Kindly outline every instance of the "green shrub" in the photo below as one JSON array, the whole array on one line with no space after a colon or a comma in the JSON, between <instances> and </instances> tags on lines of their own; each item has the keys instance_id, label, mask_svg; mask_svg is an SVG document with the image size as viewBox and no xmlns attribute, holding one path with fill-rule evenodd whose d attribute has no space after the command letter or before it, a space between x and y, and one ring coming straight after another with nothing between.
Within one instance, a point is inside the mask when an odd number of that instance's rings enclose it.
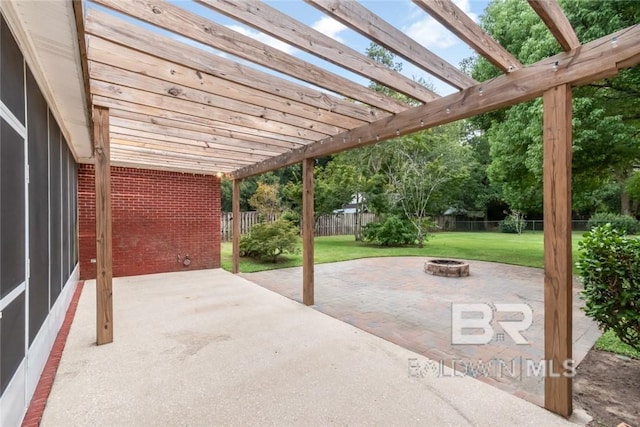
<instances>
[{"instance_id":1,"label":"green shrub","mask_svg":"<svg viewBox=\"0 0 640 427\"><path fill-rule=\"evenodd\" d=\"M626 232L626 234L637 234L640 229L640 222L632 216L612 213L596 213L590 217L587 224L588 230L608 223L612 224L613 228Z\"/></svg>"},{"instance_id":2,"label":"green shrub","mask_svg":"<svg viewBox=\"0 0 640 427\"><path fill-rule=\"evenodd\" d=\"M264 222L256 224L251 228L250 233L241 237L240 242L240 256L271 260L275 263L280 255L286 253L296 253L299 239L297 227L287 220L279 219L271 223Z\"/></svg>"},{"instance_id":3,"label":"green shrub","mask_svg":"<svg viewBox=\"0 0 640 427\"><path fill-rule=\"evenodd\" d=\"M372 222L363 227L363 240L383 246L393 246L414 244L417 236L415 229L411 224L395 215L390 215L380 222Z\"/></svg>"},{"instance_id":4,"label":"green shrub","mask_svg":"<svg viewBox=\"0 0 640 427\"><path fill-rule=\"evenodd\" d=\"M581 296L585 301L585 313L596 321L603 330L612 330L623 343L640 350L640 240L625 236L623 231L614 228L611 223L596 228L585 234L579 245L580 252L577 265L584 287Z\"/></svg>"},{"instance_id":5,"label":"green shrub","mask_svg":"<svg viewBox=\"0 0 640 427\"><path fill-rule=\"evenodd\" d=\"M293 224L297 226L300 222L301 221L301 217L297 212L290 210L283 212L279 219L281 219L286 220Z\"/></svg>"},{"instance_id":6,"label":"green shrub","mask_svg":"<svg viewBox=\"0 0 640 427\"><path fill-rule=\"evenodd\" d=\"M499 223L499 228L500 232L505 233L514 233L521 234L525 230L526 226L526 221L523 215L518 211L512 211L504 220Z\"/></svg>"}]
</instances>

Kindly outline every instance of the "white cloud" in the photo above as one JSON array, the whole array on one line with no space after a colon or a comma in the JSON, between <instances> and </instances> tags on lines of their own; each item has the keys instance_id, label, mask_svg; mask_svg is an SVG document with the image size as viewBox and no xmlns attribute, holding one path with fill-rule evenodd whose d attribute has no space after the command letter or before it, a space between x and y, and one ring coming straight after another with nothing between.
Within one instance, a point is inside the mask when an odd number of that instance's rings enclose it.
<instances>
[{"instance_id":1,"label":"white cloud","mask_svg":"<svg viewBox=\"0 0 640 427\"><path fill-rule=\"evenodd\" d=\"M246 36L250 37L267 45L274 48L291 55L295 54L297 50L290 45L274 38L268 35L248 28L243 26L237 25L231 25L226 27Z\"/></svg>"},{"instance_id":2,"label":"white cloud","mask_svg":"<svg viewBox=\"0 0 640 427\"><path fill-rule=\"evenodd\" d=\"M312 25L312 28L329 37L339 42L344 43L343 39L340 38L338 34L343 31L347 29L343 24L328 16L324 16Z\"/></svg>"},{"instance_id":3,"label":"white cloud","mask_svg":"<svg viewBox=\"0 0 640 427\"><path fill-rule=\"evenodd\" d=\"M404 31L407 35L428 48L435 49L444 49L449 48L459 43L459 39L426 13L422 12L423 14L411 13L411 18L419 17L416 21L409 24L404 27ZM454 0L455 4L476 22L478 22L478 15L472 12L469 0ZM414 5L415 9L419 7Z\"/></svg>"}]
</instances>

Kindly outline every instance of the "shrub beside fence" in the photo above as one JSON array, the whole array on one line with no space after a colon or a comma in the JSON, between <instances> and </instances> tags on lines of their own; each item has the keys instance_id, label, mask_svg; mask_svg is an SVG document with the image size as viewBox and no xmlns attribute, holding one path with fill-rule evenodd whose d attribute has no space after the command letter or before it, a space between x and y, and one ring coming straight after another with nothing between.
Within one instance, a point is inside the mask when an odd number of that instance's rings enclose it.
<instances>
[{"instance_id":1,"label":"shrub beside fence","mask_svg":"<svg viewBox=\"0 0 640 427\"><path fill-rule=\"evenodd\" d=\"M356 229L356 214L352 213L343 213L345 214L323 215L316 220L315 231L315 236L351 235L355 233ZM252 226L260 222L257 211L247 211L245 212L240 212L240 230L242 235L248 233ZM233 228L232 214L228 212L223 212L221 216L221 237L222 241L230 241L232 237L232 226ZM361 223L360 228L369 223L375 220L375 215L368 213L364 213L360 215ZM275 221L279 216L274 216L267 219L270 222Z\"/></svg>"}]
</instances>

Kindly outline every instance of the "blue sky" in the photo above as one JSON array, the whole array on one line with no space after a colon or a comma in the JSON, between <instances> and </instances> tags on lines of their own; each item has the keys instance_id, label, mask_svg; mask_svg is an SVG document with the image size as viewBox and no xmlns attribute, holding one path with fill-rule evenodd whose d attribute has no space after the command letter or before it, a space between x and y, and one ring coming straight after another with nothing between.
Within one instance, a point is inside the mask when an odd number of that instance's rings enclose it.
<instances>
[{"instance_id":1,"label":"blue sky","mask_svg":"<svg viewBox=\"0 0 640 427\"><path fill-rule=\"evenodd\" d=\"M410 0L369 0L360 2L370 10L407 34L435 53L455 66L459 66L461 60L472 55L472 51L465 44L430 17ZM363 53L369 45L369 41L355 32L345 27L313 7L300 0L276 0L267 2L273 7ZM207 10L196 7L197 11L206 14L216 21L244 34L253 37L307 61L318 64L364 85L368 84L367 80L324 61L318 60L313 56L259 33L253 29ZM403 73L412 79L422 77L434 84L437 93L445 95L455 90L424 72L401 58L396 59L403 64ZM489 2L488 0L455 0L456 4L477 22Z\"/></svg>"},{"instance_id":2,"label":"blue sky","mask_svg":"<svg viewBox=\"0 0 640 427\"><path fill-rule=\"evenodd\" d=\"M472 50L429 16L410 0L364 0L360 2L373 12L404 32L436 54L457 67L463 59L472 55ZM364 53L369 44L368 40L301 0L268 0L269 5L345 44L359 52ZM170 0L179 6L204 16L214 21L306 61L313 63L366 86L369 82L368 80L272 38L236 21L230 19L194 2L183 0ZM436 93L446 95L456 90L400 58L395 59L403 64L402 73L411 78L423 78L434 85ZM454 0L455 3L477 22L490 0ZM215 53L284 78L290 78L273 71L254 65L225 53L218 52L199 43L174 35L170 36ZM161 30L154 29L162 33L167 33ZM102 8L93 4L92 7ZM301 82L307 86L314 86Z\"/></svg>"}]
</instances>

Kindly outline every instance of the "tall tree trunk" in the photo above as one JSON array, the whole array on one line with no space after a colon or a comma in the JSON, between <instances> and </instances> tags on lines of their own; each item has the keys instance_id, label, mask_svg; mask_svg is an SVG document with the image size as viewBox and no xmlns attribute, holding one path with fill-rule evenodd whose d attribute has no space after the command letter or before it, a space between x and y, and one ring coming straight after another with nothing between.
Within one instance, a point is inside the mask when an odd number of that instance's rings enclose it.
<instances>
[{"instance_id":1,"label":"tall tree trunk","mask_svg":"<svg viewBox=\"0 0 640 427\"><path fill-rule=\"evenodd\" d=\"M629 195L625 188L623 186L621 197L621 213L624 215L631 215L631 203Z\"/></svg>"}]
</instances>

